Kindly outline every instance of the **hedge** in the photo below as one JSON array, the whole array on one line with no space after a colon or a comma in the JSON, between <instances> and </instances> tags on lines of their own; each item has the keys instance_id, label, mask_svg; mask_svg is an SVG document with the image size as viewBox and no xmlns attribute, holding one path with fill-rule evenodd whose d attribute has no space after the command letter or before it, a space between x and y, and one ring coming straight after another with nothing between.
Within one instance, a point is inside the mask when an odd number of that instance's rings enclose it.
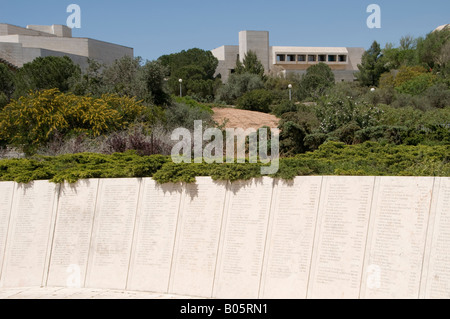
<instances>
[{"instance_id":1,"label":"hedge","mask_svg":"<svg viewBox=\"0 0 450 319\"><path fill-rule=\"evenodd\" d=\"M261 177L261 163L255 164L205 164L179 164L173 163L169 157L160 155L150 156L141 156L132 151L110 155L86 153L53 157L39 156L23 159L16 159L0 160L0 181L15 181L19 183L26 183L36 180L49 180L56 183L67 182L73 183L81 179L98 178L129 178L152 177L159 183L180 182L193 183L196 176L210 176L215 180L224 180L235 181ZM450 176L450 145L438 146L414 146L383 144L368 142L358 145L350 146L336 142L329 142L321 146L317 151L303 154L288 158L281 158L279 172L271 177L290 180L297 176L318 175L378 176Z\"/></svg>"}]
</instances>

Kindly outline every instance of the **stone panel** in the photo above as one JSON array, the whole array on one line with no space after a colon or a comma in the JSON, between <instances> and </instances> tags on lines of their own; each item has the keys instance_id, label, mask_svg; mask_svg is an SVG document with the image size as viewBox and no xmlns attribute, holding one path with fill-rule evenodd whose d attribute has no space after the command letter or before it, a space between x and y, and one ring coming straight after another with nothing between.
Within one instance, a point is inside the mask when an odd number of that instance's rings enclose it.
<instances>
[{"instance_id":1,"label":"stone panel","mask_svg":"<svg viewBox=\"0 0 450 319\"><path fill-rule=\"evenodd\" d=\"M308 294L308 298L317 299L355 299L359 298L362 273L373 191L375 181L374 177L350 177L341 176L337 177L324 177L321 196L318 220Z\"/></svg>"},{"instance_id":2,"label":"stone panel","mask_svg":"<svg viewBox=\"0 0 450 319\"><path fill-rule=\"evenodd\" d=\"M50 265L47 286L62 287L83 287L85 279L90 245L91 241L95 207L97 198L99 180L96 179L78 181L76 184L62 184L60 189L57 213Z\"/></svg>"},{"instance_id":3,"label":"stone panel","mask_svg":"<svg viewBox=\"0 0 450 319\"><path fill-rule=\"evenodd\" d=\"M307 290L311 261L317 215L322 181L322 177L297 177L293 182L277 181L274 187L270 225L267 238L265 262L263 273L260 296L264 299L305 299L307 295Z\"/></svg>"},{"instance_id":4,"label":"stone panel","mask_svg":"<svg viewBox=\"0 0 450 319\"><path fill-rule=\"evenodd\" d=\"M375 189L374 204L372 210L371 222L365 264L364 278L362 284L361 297L368 299L418 299L423 266L424 256L434 179L430 177L378 177Z\"/></svg>"},{"instance_id":5,"label":"stone panel","mask_svg":"<svg viewBox=\"0 0 450 319\"><path fill-rule=\"evenodd\" d=\"M106 179L100 180L96 211L88 265L87 277L85 286L89 288L122 289L126 288L132 245L139 196L140 184L140 179Z\"/></svg>"},{"instance_id":6,"label":"stone panel","mask_svg":"<svg viewBox=\"0 0 450 319\"><path fill-rule=\"evenodd\" d=\"M7 240L8 228L10 220L11 212L11 207L12 203L15 184L14 182L0 182L0 279L1 277L1 271L3 263Z\"/></svg>"},{"instance_id":7,"label":"stone panel","mask_svg":"<svg viewBox=\"0 0 450 319\"><path fill-rule=\"evenodd\" d=\"M432 299L450 299L450 177L435 178L435 185L433 195L433 201L430 219L427 246L422 281L421 298Z\"/></svg>"},{"instance_id":8,"label":"stone panel","mask_svg":"<svg viewBox=\"0 0 450 319\"><path fill-rule=\"evenodd\" d=\"M135 291L149 291L167 293L171 268L179 209L182 190L181 185L170 184L158 185L153 179L145 178L143 181L135 234L134 244L127 289Z\"/></svg>"},{"instance_id":9,"label":"stone panel","mask_svg":"<svg viewBox=\"0 0 450 319\"><path fill-rule=\"evenodd\" d=\"M40 286L44 284L46 280L51 243L51 237L53 233L54 219L56 207L58 189L58 185L45 181L36 181L27 185L21 184L16 184L13 201L4 264L3 262L2 283L2 287L23 287Z\"/></svg>"},{"instance_id":10,"label":"stone panel","mask_svg":"<svg viewBox=\"0 0 450 319\"><path fill-rule=\"evenodd\" d=\"M218 263L214 289L214 297L230 299L236 298L247 299L257 299L259 294L265 248L273 189L273 179L265 177L246 182L236 182L231 184L229 199L227 205L221 243L220 256Z\"/></svg>"},{"instance_id":11,"label":"stone panel","mask_svg":"<svg viewBox=\"0 0 450 319\"><path fill-rule=\"evenodd\" d=\"M197 183L186 185L182 200L176 239L176 243L172 268L169 292L175 294L199 296L200 297L211 297L212 293L219 241L221 230L225 199L227 188L227 183L223 182L214 182L210 177L204 178L197 178Z\"/></svg>"}]
</instances>

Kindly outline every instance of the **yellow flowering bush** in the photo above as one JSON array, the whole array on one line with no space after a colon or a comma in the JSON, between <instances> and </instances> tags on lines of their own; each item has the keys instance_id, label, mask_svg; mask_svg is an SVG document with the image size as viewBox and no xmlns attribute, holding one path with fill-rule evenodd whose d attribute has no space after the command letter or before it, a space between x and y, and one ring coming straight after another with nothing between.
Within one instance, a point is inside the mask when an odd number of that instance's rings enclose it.
<instances>
[{"instance_id":1,"label":"yellow flowering bush","mask_svg":"<svg viewBox=\"0 0 450 319\"><path fill-rule=\"evenodd\" d=\"M79 96L69 93L61 93L57 88L35 92L31 92L27 95L13 101L0 112L0 139L12 145L22 148L27 154L31 154L39 147L46 144L56 134L84 134L95 137L106 133L124 129L137 120L145 113L145 106L141 102L129 97L123 97L113 94L105 94L100 99L87 96Z\"/></svg>"}]
</instances>

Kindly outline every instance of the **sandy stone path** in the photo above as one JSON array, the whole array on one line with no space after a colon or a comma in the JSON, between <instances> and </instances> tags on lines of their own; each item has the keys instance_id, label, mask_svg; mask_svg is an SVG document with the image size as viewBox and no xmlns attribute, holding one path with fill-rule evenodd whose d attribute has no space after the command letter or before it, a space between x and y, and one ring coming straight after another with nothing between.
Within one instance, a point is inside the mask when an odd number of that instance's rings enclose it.
<instances>
[{"instance_id":1,"label":"sandy stone path","mask_svg":"<svg viewBox=\"0 0 450 319\"><path fill-rule=\"evenodd\" d=\"M258 129L264 126L267 126L271 128L277 128L278 126L279 120L276 116L269 114L251 111L242 110L231 108L213 108L214 114L213 118L219 125L223 124L226 119L228 119L228 121L224 128L240 128L244 129L253 128Z\"/></svg>"}]
</instances>

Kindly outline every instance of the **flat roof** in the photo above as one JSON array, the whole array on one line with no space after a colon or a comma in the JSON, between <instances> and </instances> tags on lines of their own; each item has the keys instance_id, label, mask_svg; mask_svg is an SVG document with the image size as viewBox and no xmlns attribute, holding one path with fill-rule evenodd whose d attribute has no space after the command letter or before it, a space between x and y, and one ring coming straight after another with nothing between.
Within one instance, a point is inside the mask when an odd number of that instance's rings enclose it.
<instances>
[{"instance_id":1,"label":"flat roof","mask_svg":"<svg viewBox=\"0 0 450 319\"><path fill-rule=\"evenodd\" d=\"M348 54L348 51L346 47L298 47L278 46L273 46L272 49L274 52L287 53L312 53L316 54L325 53L346 54Z\"/></svg>"}]
</instances>

